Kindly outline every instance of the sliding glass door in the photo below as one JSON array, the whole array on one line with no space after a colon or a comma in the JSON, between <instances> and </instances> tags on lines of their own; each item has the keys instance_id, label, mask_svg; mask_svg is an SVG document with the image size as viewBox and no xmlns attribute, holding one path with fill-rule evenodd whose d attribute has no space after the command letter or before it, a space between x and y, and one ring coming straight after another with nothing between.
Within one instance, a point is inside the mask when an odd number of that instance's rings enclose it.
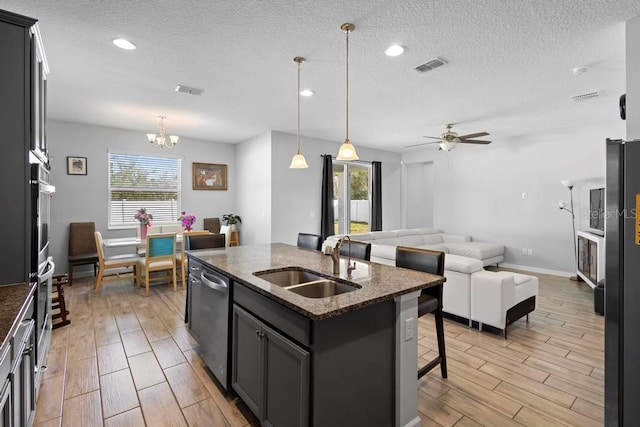
<instances>
[{"instance_id":1,"label":"sliding glass door","mask_svg":"<svg viewBox=\"0 0 640 427\"><path fill-rule=\"evenodd\" d=\"M371 206L370 198L371 190L371 165L351 162L342 162L333 160L334 205L335 234L356 234L370 232Z\"/></svg>"}]
</instances>

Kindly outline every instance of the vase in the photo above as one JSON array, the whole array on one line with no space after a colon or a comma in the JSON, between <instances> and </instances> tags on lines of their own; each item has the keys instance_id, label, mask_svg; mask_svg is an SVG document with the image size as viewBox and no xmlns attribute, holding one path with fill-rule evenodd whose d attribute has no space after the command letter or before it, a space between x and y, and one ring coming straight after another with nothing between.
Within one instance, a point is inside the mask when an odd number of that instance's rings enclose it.
<instances>
[{"instance_id":1,"label":"vase","mask_svg":"<svg viewBox=\"0 0 640 427\"><path fill-rule=\"evenodd\" d=\"M141 226L140 224L140 236L141 240L146 240L147 235L147 231L148 229L146 224L142 224Z\"/></svg>"},{"instance_id":2,"label":"vase","mask_svg":"<svg viewBox=\"0 0 640 427\"><path fill-rule=\"evenodd\" d=\"M230 224L230 229L232 230L236 230L237 228L237 224Z\"/></svg>"},{"instance_id":3,"label":"vase","mask_svg":"<svg viewBox=\"0 0 640 427\"><path fill-rule=\"evenodd\" d=\"M190 232L191 230L192 232L192 226L186 226L185 228L184 226L184 231Z\"/></svg>"}]
</instances>

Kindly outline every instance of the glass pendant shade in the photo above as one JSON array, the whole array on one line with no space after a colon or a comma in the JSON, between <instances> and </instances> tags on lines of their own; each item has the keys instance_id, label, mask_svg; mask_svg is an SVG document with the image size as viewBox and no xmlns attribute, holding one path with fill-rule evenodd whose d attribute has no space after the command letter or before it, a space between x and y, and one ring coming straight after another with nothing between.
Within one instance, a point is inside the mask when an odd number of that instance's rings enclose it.
<instances>
[{"instance_id":1,"label":"glass pendant shade","mask_svg":"<svg viewBox=\"0 0 640 427\"><path fill-rule=\"evenodd\" d=\"M460 141L458 138L456 138L450 141L443 141L439 144L441 149L445 151L450 151L454 150Z\"/></svg>"},{"instance_id":2,"label":"glass pendant shade","mask_svg":"<svg viewBox=\"0 0 640 427\"><path fill-rule=\"evenodd\" d=\"M358 160L359 158L356 152L354 145L347 139L341 146L338 154L336 158L338 160L345 161L349 161Z\"/></svg>"},{"instance_id":3,"label":"glass pendant shade","mask_svg":"<svg viewBox=\"0 0 640 427\"><path fill-rule=\"evenodd\" d=\"M303 169L308 168L308 165L305 158L301 153L298 153L293 156L291 163L289 167L293 169Z\"/></svg>"}]
</instances>

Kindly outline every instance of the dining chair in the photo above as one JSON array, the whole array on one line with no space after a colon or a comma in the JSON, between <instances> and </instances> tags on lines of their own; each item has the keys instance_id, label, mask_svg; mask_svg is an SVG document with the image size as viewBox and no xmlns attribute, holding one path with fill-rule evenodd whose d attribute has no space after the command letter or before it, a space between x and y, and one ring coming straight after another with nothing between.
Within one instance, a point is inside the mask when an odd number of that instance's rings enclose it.
<instances>
[{"instance_id":1,"label":"dining chair","mask_svg":"<svg viewBox=\"0 0 640 427\"><path fill-rule=\"evenodd\" d=\"M176 280L176 233L162 233L160 234L148 234L146 241L146 250L144 258L138 258L138 284L142 285L141 276L141 271L144 270L145 274L145 280L146 296L149 297L149 291L150 273L156 271L167 271L165 278L168 282L170 277L172 278L173 288L174 292L177 291Z\"/></svg>"},{"instance_id":2,"label":"dining chair","mask_svg":"<svg viewBox=\"0 0 640 427\"><path fill-rule=\"evenodd\" d=\"M216 217L214 218L204 218L203 221L203 228L215 234L220 233L221 224L220 219L221 218Z\"/></svg>"},{"instance_id":3,"label":"dining chair","mask_svg":"<svg viewBox=\"0 0 640 427\"><path fill-rule=\"evenodd\" d=\"M442 285L429 288L423 289L418 299L418 318L429 313L434 313L435 319L438 348L438 355L434 359L418 370L418 378L422 377L432 369L439 364L441 368L441 374L443 378L447 378L447 371L444 330L442 307ZM410 247L397 246L396 253L396 267L401 267L433 274L444 276L444 262L445 256L444 252L430 250Z\"/></svg>"},{"instance_id":4,"label":"dining chair","mask_svg":"<svg viewBox=\"0 0 640 427\"><path fill-rule=\"evenodd\" d=\"M105 256L104 251L104 244L101 232L95 230L94 235L94 241L96 246L98 257L98 263L99 267L94 287L94 292L99 292L99 291L104 279L104 274L106 270L119 268L132 267L133 269L134 286L139 273L138 264L140 257L136 254L129 254L110 256Z\"/></svg>"},{"instance_id":5,"label":"dining chair","mask_svg":"<svg viewBox=\"0 0 640 427\"><path fill-rule=\"evenodd\" d=\"M176 255L176 259L177 265L179 265L181 269L181 278L183 290L186 286L186 276L187 264L188 260L185 252L187 248L187 242L190 236L201 235L207 235L212 234L208 231L204 230L202 231L192 231L188 232L186 231L182 233L182 245L180 253Z\"/></svg>"},{"instance_id":6,"label":"dining chair","mask_svg":"<svg viewBox=\"0 0 640 427\"><path fill-rule=\"evenodd\" d=\"M188 261L184 251L187 250L210 249L215 248L226 248L225 238L225 234L216 234L210 233L206 232L198 232L184 233L186 234L183 238L183 256L185 261L182 266L182 275L183 287L186 279L185 271L186 272L188 265ZM185 301L185 314L184 319L185 323L188 323L189 315L188 309L189 305L189 288L187 288L187 295Z\"/></svg>"},{"instance_id":7,"label":"dining chair","mask_svg":"<svg viewBox=\"0 0 640 427\"><path fill-rule=\"evenodd\" d=\"M349 247L350 249L350 254L351 258L359 259L361 260L370 261L371 249L371 243L353 240L351 241L347 240L342 242L340 246L340 255L345 256L349 255Z\"/></svg>"},{"instance_id":8,"label":"dining chair","mask_svg":"<svg viewBox=\"0 0 640 427\"><path fill-rule=\"evenodd\" d=\"M312 249L317 251L321 251L322 241L322 236L314 234L306 233L298 233L297 242L297 247L302 248Z\"/></svg>"},{"instance_id":9,"label":"dining chair","mask_svg":"<svg viewBox=\"0 0 640 427\"><path fill-rule=\"evenodd\" d=\"M68 258L69 286L73 285L73 271L76 266L82 265L93 264L94 276L97 276L98 262L98 256L96 247L96 243L94 235L95 229L95 222L75 222L69 224Z\"/></svg>"}]
</instances>

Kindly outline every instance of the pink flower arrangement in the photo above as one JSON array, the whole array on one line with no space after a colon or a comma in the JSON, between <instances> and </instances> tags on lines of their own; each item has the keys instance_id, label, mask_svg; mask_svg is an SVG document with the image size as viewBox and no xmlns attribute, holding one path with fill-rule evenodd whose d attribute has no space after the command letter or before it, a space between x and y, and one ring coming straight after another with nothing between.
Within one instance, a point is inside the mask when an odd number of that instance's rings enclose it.
<instances>
[{"instance_id":1,"label":"pink flower arrangement","mask_svg":"<svg viewBox=\"0 0 640 427\"><path fill-rule=\"evenodd\" d=\"M145 208L140 208L133 217L139 221L141 226L146 224L147 228L152 227L152 223L153 215L149 213L147 213Z\"/></svg>"},{"instance_id":2,"label":"pink flower arrangement","mask_svg":"<svg viewBox=\"0 0 640 427\"><path fill-rule=\"evenodd\" d=\"M181 215L178 219L181 223L182 227L187 231L191 231L192 229L193 224L195 223L196 219L195 215L190 214L186 215L186 211L181 211Z\"/></svg>"}]
</instances>

